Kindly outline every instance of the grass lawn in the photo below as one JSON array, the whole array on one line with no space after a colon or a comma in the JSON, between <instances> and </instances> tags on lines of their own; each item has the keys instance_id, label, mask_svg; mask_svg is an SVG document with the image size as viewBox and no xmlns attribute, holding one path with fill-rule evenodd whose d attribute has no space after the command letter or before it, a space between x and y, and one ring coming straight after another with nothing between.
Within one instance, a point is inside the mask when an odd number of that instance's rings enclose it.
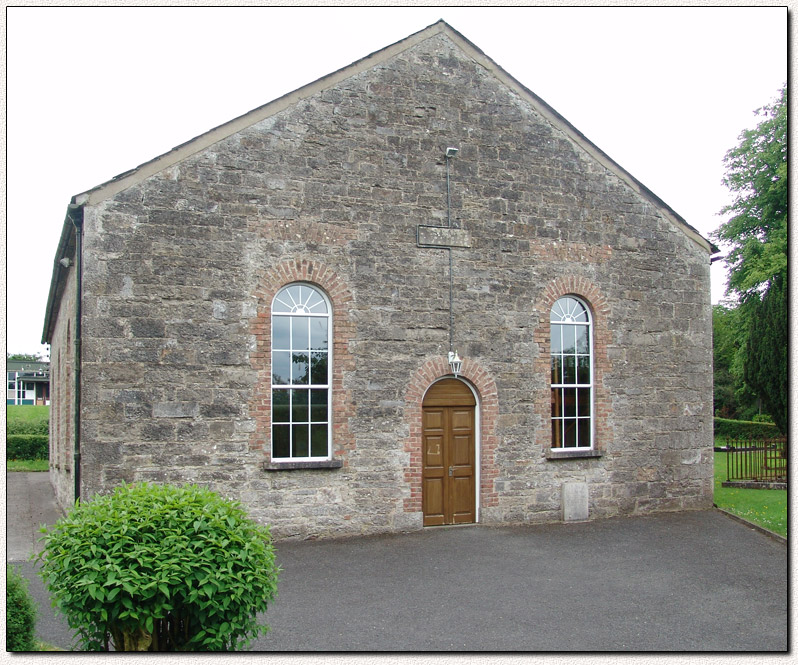
<instances>
[{"instance_id":1,"label":"grass lawn","mask_svg":"<svg viewBox=\"0 0 798 665\"><path fill-rule=\"evenodd\" d=\"M49 461L45 459L43 460L7 460L7 471L34 472L45 472L49 470Z\"/></svg>"},{"instance_id":2,"label":"grass lawn","mask_svg":"<svg viewBox=\"0 0 798 665\"><path fill-rule=\"evenodd\" d=\"M50 407L45 405L7 405L7 434L37 434L44 435L48 434L48 427ZM7 471L48 471L49 467L48 460L25 460L7 459Z\"/></svg>"},{"instance_id":3,"label":"grass lawn","mask_svg":"<svg viewBox=\"0 0 798 665\"><path fill-rule=\"evenodd\" d=\"M36 641L36 643L34 651L59 652L65 651L66 650L52 645L48 643L40 641Z\"/></svg>"},{"instance_id":4,"label":"grass lawn","mask_svg":"<svg viewBox=\"0 0 798 665\"><path fill-rule=\"evenodd\" d=\"M716 452L714 463L714 502L720 508L787 538L787 490L778 490L725 488L720 485L726 479L726 452Z\"/></svg>"},{"instance_id":5,"label":"grass lawn","mask_svg":"<svg viewBox=\"0 0 798 665\"><path fill-rule=\"evenodd\" d=\"M11 423L16 421L21 422L37 422L43 420L48 420L50 407L45 405L7 405L7 422Z\"/></svg>"}]
</instances>

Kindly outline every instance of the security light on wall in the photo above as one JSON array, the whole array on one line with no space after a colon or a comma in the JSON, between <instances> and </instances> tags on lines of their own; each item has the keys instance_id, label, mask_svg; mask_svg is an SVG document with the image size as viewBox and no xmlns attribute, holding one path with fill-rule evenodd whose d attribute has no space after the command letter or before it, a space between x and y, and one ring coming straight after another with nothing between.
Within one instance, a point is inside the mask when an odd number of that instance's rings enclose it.
<instances>
[{"instance_id":1,"label":"security light on wall","mask_svg":"<svg viewBox=\"0 0 798 665\"><path fill-rule=\"evenodd\" d=\"M452 158L456 156L459 150L455 147L447 147L445 154L446 158Z\"/></svg>"}]
</instances>

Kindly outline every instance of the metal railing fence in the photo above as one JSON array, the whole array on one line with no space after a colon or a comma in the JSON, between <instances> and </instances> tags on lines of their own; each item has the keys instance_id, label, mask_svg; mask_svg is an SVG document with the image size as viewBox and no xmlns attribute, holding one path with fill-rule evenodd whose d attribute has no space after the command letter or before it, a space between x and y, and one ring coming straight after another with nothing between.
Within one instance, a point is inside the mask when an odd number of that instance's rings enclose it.
<instances>
[{"instance_id":1,"label":"metal railing fence","mask_svg":"<svg viewBox=\"0 0 798 665\"><path fill-rule=\"evenodd\" d=\"M740 439L727 441L727 481L786 482L787 478L787 438L775 438L764 440L744 440Z\"/></svg>"}]
</instances>

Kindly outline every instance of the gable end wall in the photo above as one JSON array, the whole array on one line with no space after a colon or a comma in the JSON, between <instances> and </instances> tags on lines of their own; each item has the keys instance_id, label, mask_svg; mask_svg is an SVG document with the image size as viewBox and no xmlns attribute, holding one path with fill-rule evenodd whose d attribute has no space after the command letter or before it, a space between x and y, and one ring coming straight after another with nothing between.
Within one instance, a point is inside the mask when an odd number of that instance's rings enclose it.
<instances>
[{"instance_id":1,"label":"gable end wall","mask_svg":"<svg viewBox=\"0 0 798 665\"><path fill-rule=\"evenodd\" d=\"M441 34L269 117L93 206L84 213L83 478L86 495L132 480L197 482L239 499L280 538L324 537L420 528L415 413L420 410L418 377L441 365L448 349L448 253L415 246L417 225L446 225L446 180L443 150L451 144L461 149L451 164L452 225L468 232L472 246L454 249L455 347L482 375L482 435L481 519L488 524L560 520L562 483L587 482L591 517L711 507L712 405L708 253L660 211ZM269 293L295 278L288 265L324 270L327 277L302 276L331 293L333 276L342 297L333 297L337 358L335 433L342 468L266 472ZM591 304L596 322L597 412L600 458L548 460L547 308L557 293L578 294Z\"/></svg>"}]
</instances>

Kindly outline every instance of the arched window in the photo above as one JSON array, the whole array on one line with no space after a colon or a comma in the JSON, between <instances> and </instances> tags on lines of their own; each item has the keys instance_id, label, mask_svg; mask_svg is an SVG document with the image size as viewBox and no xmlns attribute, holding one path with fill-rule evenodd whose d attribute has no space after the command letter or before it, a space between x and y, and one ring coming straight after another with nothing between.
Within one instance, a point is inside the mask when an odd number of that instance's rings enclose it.
<instances>
[{"instance_id":1,"label":"arched window","mask_svg":"<svg viewBox=\"0 0 798 665\"><path fill-rule=\"evenodd\" d=\"M331 308L325 295L316 287L303 283L295 283L284 287L275 296L272 305L271 363L272 373L272 461L318 460L330 458L331 364L330 350L331 328Z\"/></svg>"},{"instance_id":2,"label":"arched window","mask_svg":"<svg viewBox=\"0 0 798 665\"><path fill-rule=\"evenodd\" d=\"M593 444L592 414L593 410L593 374L591 320L589 310L582 301L573 296L564 296L557 300L552 307L550 319L551 335L551 394L552 448L591 448Z\"/></svg>"}]
</instances>

